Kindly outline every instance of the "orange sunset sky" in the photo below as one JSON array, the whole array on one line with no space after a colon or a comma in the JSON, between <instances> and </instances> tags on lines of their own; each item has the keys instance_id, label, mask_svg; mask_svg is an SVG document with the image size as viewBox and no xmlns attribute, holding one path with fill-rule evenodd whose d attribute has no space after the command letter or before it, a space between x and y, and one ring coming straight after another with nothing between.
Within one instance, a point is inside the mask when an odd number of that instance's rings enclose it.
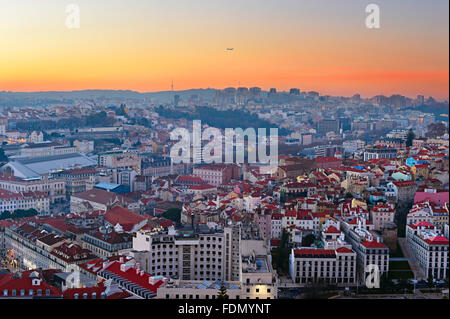
<instances>
[{"instance_id":1,"label":"orange sunset sky","mask_svg":"<svg viewBox=\"0 0 450 319\"><path fill-rule=\"evenodd\" d=\"M0 90L28 91L99 89L129 89L143 92L169 90L173 78L176 90L195 88L222 88L230 86L259 86L265 89L273 87L283 91L295 86L303 90L315 90L325 94L349 96L358 93L365 97L380 94L402 94L412 97L420 94L448 100L449 92L449 0L418 1L414 0L397 1L387 0L374 1L381 8L381 29L367 29L365 25L365 7L371 1L357 0L334 1L316 0L156 0L102 1L20 0L14 1L0 0ZM68 29L65 25L66 15L65 8L71 2L80 6L80 29Z\"/></svg>"}]
</instances>

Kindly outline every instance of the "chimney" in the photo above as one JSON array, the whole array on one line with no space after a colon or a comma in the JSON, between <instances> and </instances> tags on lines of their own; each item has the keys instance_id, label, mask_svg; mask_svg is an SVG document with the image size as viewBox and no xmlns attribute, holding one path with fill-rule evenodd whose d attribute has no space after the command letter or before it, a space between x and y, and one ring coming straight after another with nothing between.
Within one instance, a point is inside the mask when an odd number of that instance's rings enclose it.
<instances>
[{"instance_id":1,"label":"chimney","mask_svg":"<svg viewBox=\"0 0 450 319\"><path fill-rule=\"evenodd\" d=\"M124 261L123 257L120 257L119 262L121 263L125 262Z\"/></svg>"}]
</instances>

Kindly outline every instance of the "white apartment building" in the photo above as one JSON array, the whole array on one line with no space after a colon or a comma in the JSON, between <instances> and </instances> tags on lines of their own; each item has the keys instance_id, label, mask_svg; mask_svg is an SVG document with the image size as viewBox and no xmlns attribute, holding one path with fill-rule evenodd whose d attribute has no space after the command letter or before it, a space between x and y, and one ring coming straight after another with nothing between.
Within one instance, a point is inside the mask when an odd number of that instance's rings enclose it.
<instances>
[{"instance_id":1,"label":"white apartment building","mask_svg":"<svg viewBox=\"0 0 450 319\"><path fill-rule=\"evenodd\" d=\"M406 232L407 241L415 257L427 278L430 277L437 280L448 278L449 264L448 254L449 250L449 240L438 233L433 224L423 221L407 225Z\"/></svg>"},{"instance_id":2,"label":"white apartment building","mask_svg":"<svg viewBox=\"0 0 450 319\"><path fill-rule=\"evenodd\" d=\"M161 232L141 231L136 233L136 237L133 240L133 249L132 253L135 259L145 271L154 275L183 280L232 280L239 277L238 271L234 271L233 263L236 253L239 249L237 243L233 243L233 228L228 228L223 231L217 230L211 230L205 226L196 231L189 227L177 229L171 228L166 232ZM240 232L236 228L234 232ZM240 235L235 233L236 236Z\"/></svg>"},{"instance_id":3,"label":"white apartment building","mask_svg":"<svg viewBox=\"0 0 450 319\"><path fill-rule=\"evenodd\" d=\"M50 199L50 203L60 202L66 199L66 184L64 179L54 178L49 179L44 177L39 179L27 180L20 179L13 176L5 175L0 175L0 188L12 192L17 193L40 192L46 194Z\"/></svg>"},{"instance_id":4,"label":"white apartment building","mask_svg":"<svg viewBox=\"0 0 450 319\"><path fill-rule=\"evenodd\" d=\"M49 198L51 203L59 202L65 200L66 196L66 183L64 179L55 178L49 179L44 177L39 179L27 180L22 179L7 175L0 175L0 188L8 191L16 193L41 192L46 194Z\"/></svg>"},{"instance_id":5,"label":"white apartment building","mask_svg":"<svg viewBox=\"0 0 450 319\"><path fill-rule=\"evenodd\" d=\"M301 247L297 249L292 249L290 257L290 274L293 281L301 286L310 283L315 283L320 282L328 284L334 284L342 286L348 286L356 284L356 253L351 249L351 245L345 242L343 233L338 228L340 223L328 222L324 224L321 236L323 248L319 248Z\"/></svg>"},{"instance_id":6,"label":"white apartment building","mask_svg":"<svg viewBox=\"0 0 450 319\"><path fill-rule=\"evenodd\" d=\"M356 253L352 250L345 247L341 247L336 249L302 248L296 249L292 249L289 261L290 265L290 275L292 280L296 283L302 285L319 282L338 285L349 286L356 283Z\"/></svg>"},{"instance_id":7,"label":"white apartment building","mask_svg":"<svg viewBox=\"0 0 450 319\"><path fill-rule=\"evenodd\" d=\"M194 290L189 282L210 282L219 280L229 282L240 282L240 291L235 293L242 299L258 299L277 298L275 274L272 268L270 259L269 248L262 239L251 236L251 231L240 232L242 226L236 225L218 229L211 229L205 226L200 226L195 230L189 227L177 229L171 228L166 232L139 231L133 239L133 250L131 254L145 271L157 276L162 276L176 280L176 288L160 294L160 298L166 298L167 293L172 297L176 295L203 295L208 294L212 296L212 292Z\"/></svg>"},{"instance_id":8,"label":"white apartment building","mask_svg":"<svg viewBox=\"0 0 450 319\"><path fill-rule=\"evenodd\" d=\"M382 239L378 234L373 231L373 224L368 224L366 219L361 217L356 217L351 220L342 222L342 228L345 234L345 238L352 246L357 255L357 262L360 267L360 271L357 275L360 282L364 282L365 278L373 271L367 267L373 265L378 267L380 276L389 271L389 249L386 245L382 243Z\"/></svg>"},{"instance_id":9,"label":"white apartment building","mask_svg":"<svg viewBox=\"0 0 450 319\"><path fill-rule=\"evenodd\" d=\"M65 271L69 265L81 263L97 258L94 254L78 245L71 243L65 238L58 235L52 234L47 231L36 228L33 224L24 224L17 226L5 227L5 237L6 249L12 253L13 257L17 262L18 267L23 270L28 270L40 268L45 269L60 269Z\"/></svg>"},{"instance_id":10,"label":"white apartment building","mask_svg":"<svg viewBox=\"0 0 450 319\"><path fill-rule=\"evenodd\" d=\"M271 238L281 238L282 233L283 229L282 224L283 215L282 214L274 213L271 217Z\"/></svg>"},{"instance_id":11,"label":"white apartment building","mask_svg":"<svg viewBox=\"0 0 450 319\"><path fill-rule=\"evenodd\" d=\"M22 192L16 193L2 189L0 189L0 212L8 211L9 212L13 212L17 210L25 210L34 209L41 213L49 212L50 208L50 201L48 195L44 193L40 192Z\"/></svg>"}]
</instances>

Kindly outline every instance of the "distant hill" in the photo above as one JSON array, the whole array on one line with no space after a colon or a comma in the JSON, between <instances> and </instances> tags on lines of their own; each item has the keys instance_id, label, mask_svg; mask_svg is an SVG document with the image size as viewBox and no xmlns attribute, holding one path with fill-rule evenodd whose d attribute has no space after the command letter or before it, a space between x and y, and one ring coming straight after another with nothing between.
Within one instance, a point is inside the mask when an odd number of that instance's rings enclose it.
<instances>
[{"instance_id":1,"label":"distant hill","mask_svg":"<svg viewBox=\"0 0 450 319\"><path fill-rule=\"evenodd\" d=\"M61 100L69 102L75 99L119 98L132 99L147 99L151 98L158 99L167 99L172 97L176 94L183 98L187 98L194 94L196 94L203 98L211 99L214 95L215 89L189 89L191 90L175 91L140 92L129 90L90 90L68 91L54 91L32 92L20 92L0 91L0 106L6 106L4 102L9 102L8 104L16 105L25 99L29 104L30 100L44 101L48 103L53 103L60 102Z\"/></svg>"}]
</instances>

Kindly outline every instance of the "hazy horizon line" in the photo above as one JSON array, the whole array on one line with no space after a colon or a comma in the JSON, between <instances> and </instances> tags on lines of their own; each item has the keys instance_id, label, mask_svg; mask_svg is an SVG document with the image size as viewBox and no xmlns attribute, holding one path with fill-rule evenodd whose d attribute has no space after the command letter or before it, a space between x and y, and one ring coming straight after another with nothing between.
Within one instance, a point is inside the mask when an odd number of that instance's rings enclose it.
<instances>
[{"instance_id":1,"label":"hazy horizon line","mask_svg":"<svg viewBox=\"0 0 450 319\"><path fill-rule=\"evenodd\" d=\"M211 87L201 88L192 88L176 90L145 91L143 91L132 89L95 89L91 88L71 90L42 90L18 91L4 90L0 91L0 93L22 93L26 94L41 93L72 93L88 91L98 91L121 92L129 92L141 94L171 93L190 91L199 90L223 90L229 88L241 88L241 87L249 89L255 87L261 88L261 92L268 92L272 88L266 89L256 86L226 86L228 87L218 88ZM363 95L357 92L350 96L348 95L344 95L324 94L317 90L300 90L300 92L317 92L321 96L329 96L336 97L351 98L355 95L360 95L361 99L370 99L379 96L391 97L396 95L405 97L410 99L414 99L421 95L425 98L429 98L430 97L440 102L449 102L449 96L445 97L441 97L437 98L432 95L425 94L416 94L416 96L411 96L399 93L390 94L380 93L371 96L367 95L363 96ZM277 89L277 93L289 93L289 89L281 89L279 90L275 87ZM293 86L292 89L300 89Z\"/></svg>"}]
</instances>

